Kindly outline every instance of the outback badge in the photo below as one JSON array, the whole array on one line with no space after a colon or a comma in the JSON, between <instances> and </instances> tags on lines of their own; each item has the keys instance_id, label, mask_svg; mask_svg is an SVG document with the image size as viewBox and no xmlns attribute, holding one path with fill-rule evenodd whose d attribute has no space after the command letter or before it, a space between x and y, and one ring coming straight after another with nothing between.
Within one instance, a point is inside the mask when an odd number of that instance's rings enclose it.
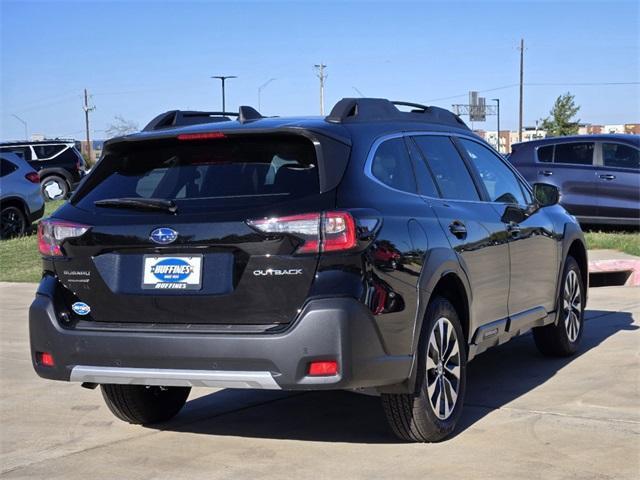
<instances>
[{"instance_id":1,"label":"outback badge","mask_svg":"<svg viewBox=\"0 0 640 480\"><path fill-rule=\"evenodd\" d=\"M170 228L166 227L162 227L156 229L151 232L150 236L150 240L158 244L164 245L169 244L175 241L178 237L178 233L174 230Z\"/></svg>"}]
</instances>

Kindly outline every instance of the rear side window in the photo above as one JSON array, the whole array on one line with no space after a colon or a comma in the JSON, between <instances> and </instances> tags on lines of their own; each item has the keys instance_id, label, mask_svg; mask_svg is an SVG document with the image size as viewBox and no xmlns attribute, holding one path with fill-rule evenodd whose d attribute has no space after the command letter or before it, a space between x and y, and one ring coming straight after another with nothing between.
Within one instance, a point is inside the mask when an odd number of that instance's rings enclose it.
<instances>
[{"instance_id":1,"label":"rear side window","mask_svg":"<svg viewBox=\"0 0 640 480\"><path fill-rule=\"evenodd\" d=\"M416 186L415 179L406 145L403 138L395 138L386 141L379 145L372 161L371 168L373 176L385 184L395 189L416 194Z\"/></svg>"},{"instance_id":2,"label":"rear side window","mask_svg":"<svg viewBox=\"0 0 640 480\"><path fill-rule=\"evenodd\" d=\"M19 147L17 146L15 147L2 147L1 151L14 153L25 160L30 161L32 158L31 149L27 146L23 147Z\"/></svg>"},{"instance_id":3,"label":"rear side window","mask_svg":"<svg viewBox=\"0 0 640 480\"><path fill-rule=\"evenodd\" d=\"M67 147L64 145L34 145L33 148L38 159L46 159L52 157L56 155Z\"/></svg>"},{"instance_id":4,"label":"rear side window","mask_svg":"<svg viewBox=\"0 0 640 480\"><path fill-rule=\"evenodd\" d=\"M634 169L640 169L640 154L639 150L631 146L617 143L602 143L603 164L607 167L627 168Z\"/></svg>"},{"instance_id":5,"label":"rear side window","mask_svg":"<svg viewBox=\"0 0 640 480\"><path fill-rule=\"evenodd\" d=\"M1 159L0 160L0 177L3 177L15 171L18 167L15 164L3 158Z\"/></svg>"},{"instance_id":6,"label":"rear side window","mask_svg":"<svg viewBox=\"0 0 640 480\"><path fill-rule=\"evenodd\" d=\"M318 169L313 144L305 138L291 135L257 136L247 137L223 138L212 141L159 141L138 144L120 152L109 152L98 165L94 174L89 177L78 194L77 206L89 209L96 200L130 197L153 198L176 201L180 209L197 210L233 205L246 206L287 200L319 193Z\"/></svg>"},{"instance_id":7,"label":"rear side window","mask_svg":"<svg viewBox=\"0 0 640 480\"><path fill-rule=\"evenodd\" d=\"M563 143L555 145L554 163L558 163L572 164L579 165L593 165L594 142L578 142L576 143Z\"/></svg>"},{"instance_id":8,"label":"rear side window","mask_svg":"<svg viewBox=\"0 0 640 480\"><path fill-rule=\"evenodd\" d=\"M479 195L467 168L454 145L448 137L424 135L414 137L416 143L420 149L434 177L443 198L475 201L479 200Z\"/></svg>"},{"instance_id":9,"label":"rear side window","mask_svg":"<svg viewBox=\"0 0 640 480\"><path fill-rule=\"evenodd\" d=\"M542 146L537 149L537 156L539 162L548 163L553 162L553 157L554 145L548 145L546 146Z\"/></svg>"}]
</instances>

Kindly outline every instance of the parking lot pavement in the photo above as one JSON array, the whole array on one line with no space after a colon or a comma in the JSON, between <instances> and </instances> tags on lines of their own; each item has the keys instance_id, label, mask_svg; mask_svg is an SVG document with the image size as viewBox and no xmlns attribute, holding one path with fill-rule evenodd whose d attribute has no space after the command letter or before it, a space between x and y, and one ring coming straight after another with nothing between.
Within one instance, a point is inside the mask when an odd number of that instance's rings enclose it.
<instances>
[{"instance_id":1,"label":"parking lot pavement","mask_svg":"<svg viewBox=\"0 0 640 480\"><path fill-rule=\"evenodd\" d=\"M0 284L0 446L1 478L93 479L183 479L358 478L540 478L549 479L584 478L640 479L640 288L612 287L591 289L586 329L580 354L570 359L547 359L538 355L528 335L479 356L469 366L468 390L464 414L455 437L436 445L397 443L387 429L378 398L344 392L292 393L240 390L194 390L186 408L175 420L156 429L133 426L118 421L105 409L99 391L82 389L78 385L41 380L32 372L28 348L27 310L36 286L28 284Z\"/></svg>"}]
</instances>

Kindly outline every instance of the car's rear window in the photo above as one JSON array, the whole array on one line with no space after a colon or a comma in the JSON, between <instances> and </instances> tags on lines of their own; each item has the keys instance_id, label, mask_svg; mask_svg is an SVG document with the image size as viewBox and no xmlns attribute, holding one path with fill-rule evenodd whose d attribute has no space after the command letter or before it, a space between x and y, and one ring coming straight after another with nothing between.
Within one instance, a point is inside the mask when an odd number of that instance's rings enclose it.
<instances>
[{"instance_id":1,"label":"car's rear window","mask_svg":"<svg viewBox=\"0 0 640 480\"><path fill-rule=\"evenodd\" d=\"M79 208L90 208L96 200L119 198L150 198L172 200L182 207L195 208L209 208L217 204L247 205L302 197L319 193L318 171L314 145L304 137L292 135L263 135L229 137L204 141L200 140L151 142L137 144L119 152L115 151L105 155L74 200Z\"/></svg>"}]
</instances>

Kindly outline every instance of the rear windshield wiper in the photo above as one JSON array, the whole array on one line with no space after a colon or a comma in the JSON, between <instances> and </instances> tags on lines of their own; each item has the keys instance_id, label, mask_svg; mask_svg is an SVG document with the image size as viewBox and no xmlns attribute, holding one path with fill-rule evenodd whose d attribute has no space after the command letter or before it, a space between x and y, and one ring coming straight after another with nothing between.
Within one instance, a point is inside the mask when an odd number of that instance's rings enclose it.
<instances>
[{"instance_id":1,"label":"rear windshield wiper","mask_svg":"<svg viewBox=\"0 0 640 480\"><path fill-rule=\"evenodd\" d=\"M172 200L168 200L151 198L114 198L110 199L104 199L95 201L93 204L99 207L108 207L132 209L143 210L159 210L171 213L175 213L177 210L177 206Z\"/></svg>"}]
</instances>

